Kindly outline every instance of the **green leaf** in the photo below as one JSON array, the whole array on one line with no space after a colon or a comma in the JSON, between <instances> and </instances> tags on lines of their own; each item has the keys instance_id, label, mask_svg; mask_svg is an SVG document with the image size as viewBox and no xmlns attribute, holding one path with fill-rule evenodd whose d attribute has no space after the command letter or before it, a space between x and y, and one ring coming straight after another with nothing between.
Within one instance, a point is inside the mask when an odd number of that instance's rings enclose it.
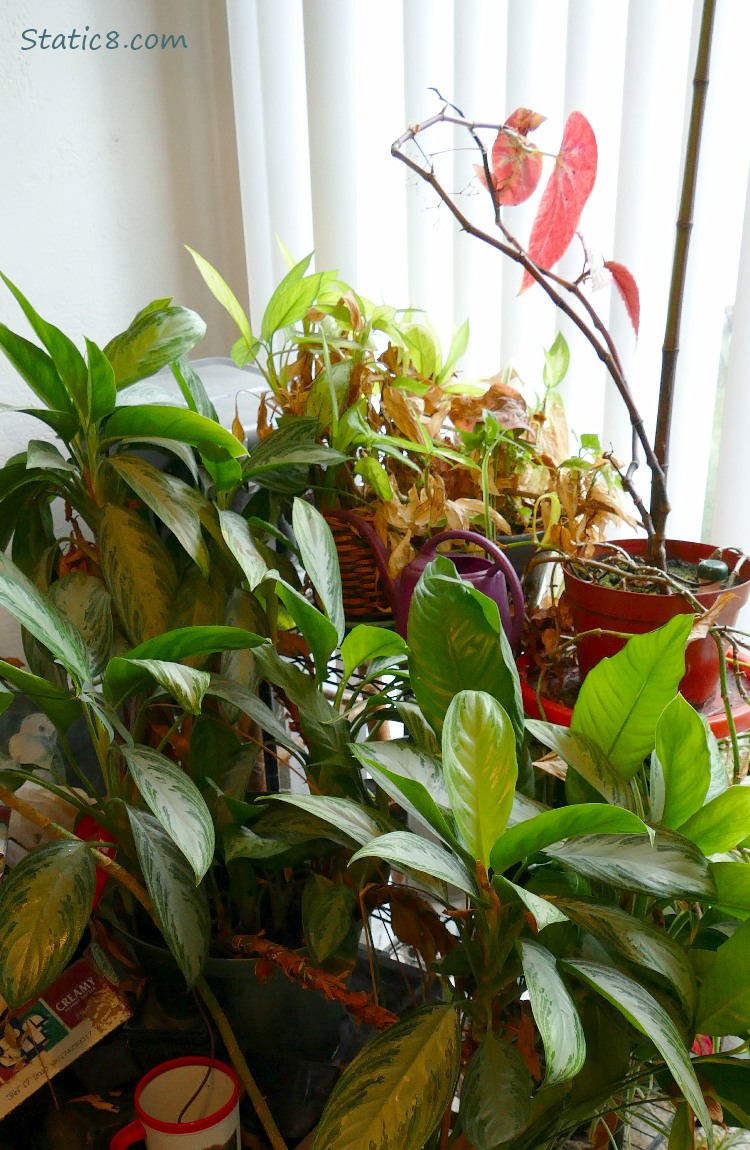
<instances>
[{"instance_id":1,"label":"green leaf","mask_svg":"<svg viewBox=\"0 0 750 1150\"><path fill-rule=\"evenodd\" d=\"M750 863L737 861L729 862L715 862L709 865L718 893L715 902L722 907L730 909L738 917L750 917Z\"/></svg>"},{"instance_id":2,"label":"green leaf","mask_svg":"<svg viewBox=\"0 0 750 1150\"><path fill-rule=\"evenodd\" d=\"M245 448L232 433L210 419L191 411L173 406L149 404L118 407L108 420L105 429L104 445L128 437L155 437L178 440L201 450L213 446L226 450L231 457L238 458L246 454Z\"/></svg>"},{"instance_id":3,"label":"green leaf","mask_svg":"<svg viewBox=\"0 0 750 1150\"><path fill-rule=\"evenodd\" d=\"M388 502L394 498L387 471L373 456L365 455L358 459L353 469L354 475L361 476L373 490L377 498L384 502Z\"/></svg>"},{"instance_id":4,"label":"green leaf","mask_svg":"<svg viewBox=\"0 0 750 1150\"><path fill-rule=\"evenodd\" d=\"M456 839L444 813L437 804L432 795L422 783L403 771L390 771L381 760L391 761L398 750L392 743L354 743L348 748L365 769L375 773L375 781L388 796L400 805L425 828L434 832L449 846L461 854L463 850ZM414 753L401 747L401 752L406 755L405 770L409 770L409 757L415 757ZM386 752L382 755L381 748Z\"/></svg>"},{"instance_id":5,"label":"green leaf","mask_svg":"<svg viewBox=\"0 0 750 1150\"><path fill-rule=\"evenodd\" d=\"M40 409L14 405L0 404L0 413L24 414L40 420L53 429L58 436L65 442L69 442L77 430L79 425L77 417L65 411Z\"/></svg>"},{"instance_id":6,"label":"green leaf","mask_svg":"<svg viewBox=\"0 0 750 1150\"><path fill-rule=\"evenodd\" d=\"M728 1125L743 1126L746 1130L750 1129L750 1061L742 1056L732 1057L725 1055L717 1055L710 1059L702 1058L699 1065L699 1073L713 1088L721 1103L724 1113L724 1120ZM685 1150L693 1150L692 1144Z\"/></svg>"},{"instance_id":7,"label":"green leaf","mask_svg":"<svg viewBox=\"0 0 750 1150\"><path fill-rule=\"evenodd\" d=\"M93 425L113 412L116 402L116 390L114 372L109 361L99 347L87 338L86 343L88 360L87 373L87 404L89 419Z\"/></svg>"},{"instance_id":8,"label":"green leaf","mask_svg":"<svg viewBox=\"0 0 750 1150\"><path fill-rule=\"evenodd\" d=\"M210 558L202 534L198 505L204 503L210 506L197 491L178 478L161 471L147 461L121 453L109 457L108 463L133 491L173 534L204 575L208 577Z\"/></svg>"},{"instance_id":9,"label":"green leaf","mask_svg":"<svg viewBox=\"0 0 750 1150\"><path fill-rule=\"evenodd\" d=\"M192 257L205 283L213 295L229 314L234 321L240 331L242 336L250 347L254 342L249 320L236 297L223 278L206 259L187 245L184 245Z\"/></svg>"},{"instance_id":10,"label":"green leaf","mask_svg":"<svg viewBox=\"0 0 750 1150\"><path fill-rule=\"evenodd\" d=\"M296 494L304 491L308 484L310 464L325 466L346 461L348 457L342 453L316 443L317 421L313 418L298 417L285 426L273 431L252 448L243 466L243 473L246 478L254 478L262 487L284 494Z\"/></svg>"},{"instance_id":11,"label":"green leaf","mask_svg":"<svg viewBox=\"0 0 750 1150\"><path fill-rule=\"evenodd\" d=\"M40 317L20 291L1 271L0 276L8 287L21 307L31 327L51 357L58 374L81 415L86 411L87 389L87 367L80 352L68 337L56 327ZM64 403L61 409L65 410L68 404Z\"/></svg>"},{"instance_id":12,"label":"green leaf","mask_svg":"<svg viewBox=\"0 0 750 1150\"><path fill-rule=\"evenodd\" d=\"M706 797L711 777L710 753L702 720L679 693L667 704L659 718L656 729L656 753L663 772L664 784L664 807L659 821L668 828L676 829L701 807Z\"/></svg>"},{"instance_id":13,"label":"green leaf","mask_svg":"<svg viewBox=\"0 0 750 1150\"><path fill-rule=\"evenodd\" d=\"M7 328L4 324L0 324L0 347L13 367L42 402L49 408L70 418L70 435L77 429L78 422L70 396L51 358L35 344Z\"/></svg>"},{"instance_id":14,"label":"green leaf","mask_svg":"<svg viewBox=\"0 0 750 1150\"><path fill-rule=\"evenodd\" d=\"M8 557L0 553L0 607L4 608L45 647L66 669L80 685L88 680L91 674L86 650L80 634L60 612L42 596L35 586Z\"/></svg>"},{"instance_id":15,"label":"green leaf","mask_svg":"<svg viewBox=\"0 0 750 1150\"><path fill-rule=\"evenodd\" d=\"M136 645L161 634L166 630L171 605L177 589L177 574L169 555L155 531L136 512L110 504L102 507L99 528L99 541L102 572L126 635Z\"/></svg>"},{"instance_id":16,"label":"green leaf","mask_svg":"<svg viewBox=\"0 0 750 1150\"><path fill-rule=\"evenodd\" d=\"M113 636L112 603L106 588L100 579L79 571L69 573L52 584L48 592L48 598L79 632L85 643L88 651L92 670L95 675L101 672L110 656Z\"/></svg>"},{"instance_id":17,"label":"green leaf","mask_svg":"<svg viewBox=\"0 0 750 1150\"><path fill-rule=\"evenodd\" d=\"M197 885L212 863L215 845L214 829L208 809L197 787L178 765L153 749L138 745L130 747L123 745L119 749L125 759L130 773L143 798L170 837L189 862L194 872Z\"/></svg>"},{"instance_id":18,"label":"green leaf","mask_svg":"<svg viewBox=\"0 0 750 1150\"><path fill-rule=\"evenodd\" d=\"M521 939L516 944L519 951L533 1015L542 1037L545 1053L545 1087L572 1079L582 1069L586 1056L586 1042L581 1021L571 996L558 972L555 958L543 945L529 939Z\"/></svg>"},{"instance_id":19,"label":"green leaf","mask_svg":"<svg viewBox=\"0 0 750 1150\"><path fill-rule=\"evenodd\" d=\"M48 716L60 733L64 734L72 723L82 715L81 704L68 691L51 683L47 680L0 660L0 676L15 686L35 704L44 714Z\"/></svg>"},{"instance_id":20,"label":"green leaf","mask_svg":"<svg viewBox=\"0 0 750 1150\"><path fill-rule=\"evenodd\" d=\"M314 587L328 617L336 631L338 643L343 641L345 633L345 623L338 555L331 530L323 516L312 505L296 497L293 503L292 520L294 536L297 543L304 568Z\"/></svg>"},{"instance_id":21,"label":"green leaf","mask_svg":"<svg viewBox=\"0 0 750 1150\"><path fill-rule=\"evenodd\" d=\"M183 357L170 364L170 369L190 410L217 423L220 422L215 408L206 391L202 381L187 359Z\"/></svg>"},{"instance_id":22,"label":"green leaf","mask_svg":"<svg viewBox=\"0 0 750 1150\"><path fill-rule=\"evenodd\" d=\"M126 437L121 441L124 446L140 446L166 454L176 456L183 464L192 477L197 488L200 482L195 453L192 447L179 441L155 437Z\"/></svg>"},{"instance_id":23,"label":"green leaf","mask_svg":"<svg viewBox=\"0 0 750 1150\"><path fill-rule=\"evenodd\" d=\"M321 964L334 954L345 940L351 928L354 909L357 905L357 895L353 888L332 881L319 874L311 874L306 882L302 896L302 926L306 943L314 962Z\"/></svg>"},{"instance_id":24,"label":"green leaf","mask_svg":"<svg viewBox=\"0 0 750 1150\"><path fill-rule=\"evenodd\" d=\"M715 899L716 891L706 859L694 844L672 832L657 829L653 844L647 835L585 835L545 849L547 853L586 877L605 884L654 895L658 898L683 897L690 899Z\"/></svg>"},{"instance_id":25,"label":"green leaf","mask_svg":"<svg viewBox=\"0 0 750 1150\"><path fill-rule=\"evenodd\" d=\"M230 551L238 563L252 591L267 574L266 564L257 547L244 518L235 512L220 509L219 518L222 535Z\"/></svg>"},{"instance_id":26,"label":"green leaf","mask_svg":"<svg viewBox=\"0 0 750 1150\"><path fill-rule=\"evenodd\" d=\"M480 691L461 691L452 700L446 714L442 734L443 772L451 808L461 835L473 859L480 861L488 869L492 845L505 829L512 804L518 772L513 727L504 709L491 695Z\"/></svg>"},{"instance_id":27,"label":"green leaf","mask_svg":"<svg viewBox=\"0 0 750 1150\"><path fill-rule=\"evenodd\" d=\"M396 831L381 835L361 848L352 856L349 865L363 858L383 858L396 868L414 872L421 872L457 888L473 897L477 892L476 882L463 863L441 846L412 833L401 831Z\"/></svg>"},{"instance_id":28,"label":"green leaf","mask_svg":"<svg viewBox=\"0 0 750 1150\"><path fill-rule=\"evenodd\" d=\"M587 736L547 722L526 719L526 727L532 737L556 753L590 786L600 794L605 801L613 805L628 809L632 808L633 796L627 784L613 767L596 743Z\"/></svg>"},{"instance_id":29,"label":"green leaf","mask_svg":"<svg viewBox=\"0 0 750 1150\"><path fill-rule=\"evenodd\" d=\"M27 470L52 470L77 475L78 470L73 463L64 458L56 446L46 441L29 440L27 447Z\"/></svg>"},{"instance_id":30,"label":"green leaf","mask_svg":"<svg viewBox=\"0 0 750 1150\"><path fill-rule=\"evenodd\" d=\"M163 367L180 359L202 339L206 330L205 322L194 312L179 305L139 314L125 331L114 337L104 348L104 354L113 367L118 391L153 374Z\"/></svg>"},{"instance_id":31,"label":"green leaf","mask_svg":"<svg viewBox=\"0 0 750 1150\"><path fill-rule=\"evenodd\" d=\"M750 983L747 976L747 958L750 935L750 921L744 921L736 930L729 939L720 946L699 989L694 1032L713 1036L742 1035L750 1028Z\"/></svg>"},{"instance_id":32,"label":"green leaf","mask_svg":"<svg viewBox=\"0 0 750 1150\"><path fill-rule=\"evenodd\" d=\"M571 921L597 938L616 954L637 965L662 977L668 986L676 992L684 1008L687 1019L692 1020L695 1008L696 990L695 976L683 948L663 930L659 930L647 922L636 918L617 907L563 898L556 901L556 905Z\"/></svg>"},{"instance_id":33,"label":"green leaf","mask_svg":"<svg viewBox=\"0 0 750 1150\"><path fill-rule=\"evenodd\" d=\"M544 898L521 886L514 884L500 875L494 875L492 882L501 899L521 902L534 918L539 931L552 924L567 921L566 915L560 911L558 907Z\"/></svg>"},{"instance_id":34,"label":"green leaf","mask_svg":"<svg viewBox=\"0 0 750 1150\"><path fill-rule=\"evenodd\" d=\"M212 677L206 672L175 662L145 659L129 660L130 665L143 671L162 687L164 691L174 699L183 710L192 715L200 715L202 702Z\"/></svg>"},{"instance_id":35,"label":"green leaf","mask_svg":"<svg viewBox=\"0 0 750 1150\"><path fill-rule=\"evenodd\" d=\"M140 660L163 659L173 662L199 655L205 655L227 650L252 648L267 642L263 637L235 627L215 626L184 627L160 634L127 652L124 656L112 659L108 665L103 684L106 696L115 705L119 705L129 696L148 687L149 675L142 667Z\"/></svg>"},{"instance_id":36,"label":"green leaf","mask_svg":"<svg viewBox=\"0 0 750 1150\"><path fill-rule=\"evenodd\" d=\"M316 682L321 685L327 673L329 658L338 645L338 637L334 624L302 594L284 580L276 577L271 573L268 583L273 583L276 593L307 642L313 655L316 672Z\"/></svg>"},{"instance_id":37,"label":"green leaf","mask_svg":"<svg viewBox=\"0 0 750 1150\"><path fill-rule=\"evenodd\" d=\"M252 690L229 678L212 675L209 693L245 713L256 722L264 733L270 736L272 740L288 749L299 753L299 743L269 707Z\"/></svg>"},{"instance_id":38,"label":"green leaf","mask_svg":"<svg viewBox=\"0 0 750 1150\"><path fill-rule=\"evenodd\" d=\"M575 962L563 962L562 966L582 979L620 1011L627 1020L656 1046L670 1070L677 1084L703 1126L710 1147L712 1143L712 1124L686 1048L674 1023L658 1002L636 981L623 973L597 963L579 960Z\"/></svg>"},{"instance_id":39,"label":"green leaf","mask_svg":"<svg viewBox=\"0 0 750 1150\"><path fill-rule=\"evenodd\" d=\"M714 798L698 810L685 822L679 828L679 833L693 842L708 856L726 852L733 849L750 835L750 787L739 785L731 787Z\"/></svg>"},{"instance_id":40,"label":"green leaf","mask_svg":"<svg viewBox=\"0 0 750 1150\"><path fill-rule=\"evenodd\" d=\"M358 667L369 662L373 659L399 655L407 651L406 643L401 636L387 628L358 624L346 636L341 644L341 653L344 669L344 677L347 681Z\"/></svg>"},{"instance_id":41,"label":"green leaf","mask_svg":"<svg viewBox=\"0 0 750 1150\"><path fill-rule=\"evenodd\" d=\"M571 730L587 736L601 748L614 767L628 780L634 775L655 746L656 727L662 711L675 696L685 668L685 645L692 626L693 615L677 615L664 626L647 634L633 636L615 656L603 660L586 676L573 711Z\"/></svg>"},{"instance_id":42,"label":"green leaf","mask_svg":"<svg viewBox=\"0 0 750 1150\"><path fill-rule=\"evenodd\" d=\"M344 798L338 797L291 793L268 795L269 800L286 803L308 813L329 824L357 843L373 845L370 841L381 834L381 828L373 816L356 803Z\"/></svg>"},{"instance_id":43,"label":"green leaf","mask_svg":"<svg viewBox=\"0 0 750 1150\"><path fill-rule=\"evenodd\" d=\"M455 367L468 348L470 330L467 318L453 335L447 357L436 383L442 384L449 380L453 374Z\"/></svg>"},{"instance_id":44,"label":"green leaf","mask_svg":"<svg viewBox=\"0 0 750 1150\"><path fill-rule=\"evenodd\" d=\"M561 331L557 335L550 349L544 351L545 366L543 372L543 380L545 388L549 390L557 388L563 380L569 368L570 354L568 345Z\"/></svg>"},{"instance_id":45,"label":"green leaf","mask_svg":"<svg viewBox=\"0 0 750 1150\"><path fill-rule=\"evenodd\" d=\"M301 320L315 301L323 282L323 277L320 273L305 277L304 273L311 257L307 257L290 271L273 292L263 316L261 324L261 339L266 343L270 343L274 334L281 329L288 327Z\"/></svg>"},{"instance_id":46,"label":"green leaf","mask_svg":"<svg viewBox=\"0 0 750 1150\"><path fill-rule=\"evenodd\" d=\"M517 1051L512 1046L499 1040L489 1031L465 1072L460 1099L460 1117L462 1129L466 1137L477 1150L492 1150L499 1145L510 1141L523 1130L529 1119L531 1108L532 1083L529 1073Z\"/></svg>"},{"instance_id":47,"label":"green leaf","mask_svg":"<svg viewBox=\"0 0 750 1150\"><path fill-rule=\"evenodd\" d=\"M34 849L11 870L0 887L0 993L11 1007L18 1007L35 998L61 973L72 957L88 921L94 896L95 868L89 847L76 841L54 841Z\"/></svg>"},{"instance_id":48,"label":"green leaf","mask_svg":"<svg viewBox=\"0 0 750 1150\"><path fill-rule=\"evenodd\" d=\"M667 1150L694 1150L695 1145L692 1125L690 1119L690 1110L686 1102L680 1102L677 1106L675 1114L669 1133Z\"/></svg>"},{"instance_id":49,"label":"green leaf","mask_svg":"<svg viewBox=\"0 0 750 1150\"><path fill-rule=\"evenodd\" d=\"M193 985L201 973L208 956L210 940L210 920L207 894L204 885L195 885L193 874L183 855L156 819L145 813L129 807L128 814L141 870L166 942L189 986Z\"/></svg>"},{"instance_id":50,"label":"green leaf","mask_svg":"<svg viewBox=\"0 0 750 1150\"><path fill-rule=\"evenodd\" d=\"M579 836L592 836L644 834L648 831L647 825L631 812L615 807L595 803L591 804L581 804L543 812L509 828L498 838L491 850L490 859L493 870L501 873L510 866L543 850L553 844Z\"/></svg>"},{"instance_id":51,"label":"green leaf","mask_svg":"<svg viewBox=\"0 0 750 1150\"><path fill-rule=\"evenodd\" d=\"M523 746L524 736L523 707L518 676L510 647L502 629L496 604L457 577L453 564L446 557L439 557L426 566L412 596L408 624L409 666L413 688L422 711L436 732L440 733L447 710L454 695L463 690L485 691L499 702L510 718L519 748Z\"/></svg>"},{"instance_id":52,"label":"green leaf","mask_svg":"<svg viewBox=\"0 0 750 1150\"><path fill-rule=\"evenodd\" d=\"M422 1150L452 1099L460 1067L460 1039L458 1015L451 1006L440 1004L421 1008L371 1040L342 1072L319 1122L311 1150L415 1150Z\"/></svg>"}]
</instances>

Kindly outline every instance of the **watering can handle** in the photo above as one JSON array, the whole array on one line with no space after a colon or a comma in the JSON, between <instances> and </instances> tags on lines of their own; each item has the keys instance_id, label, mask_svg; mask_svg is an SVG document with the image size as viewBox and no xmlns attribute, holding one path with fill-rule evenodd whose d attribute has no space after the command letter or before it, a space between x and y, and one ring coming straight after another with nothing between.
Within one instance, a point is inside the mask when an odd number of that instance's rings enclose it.
<instances>
[{"instance_id":1,"label":"watering can handle","mask_svg":"<svg viewBox=\"0 0 750 1150\"><path fill-rule=\"evenodd\" d=\"M507 588L513 605L514 614L506 630L511 646L515 647L520 638L524 614L524 600L520 579L508 558L496 544L476 532L456 529L442 532L431 539L421 548L419 555L427 559L431 558L436 554L438 546L443 542L452 539L460 539L482 548L494 561L505 576Z\"/></svg>"}]
</instances>

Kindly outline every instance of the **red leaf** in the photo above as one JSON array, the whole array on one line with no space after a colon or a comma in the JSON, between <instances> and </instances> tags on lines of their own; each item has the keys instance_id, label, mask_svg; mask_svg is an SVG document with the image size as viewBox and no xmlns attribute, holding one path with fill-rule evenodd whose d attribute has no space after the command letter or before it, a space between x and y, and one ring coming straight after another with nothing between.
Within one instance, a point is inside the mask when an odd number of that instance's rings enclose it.
<instances>
[{"instance_id":1,"label":"red leaf","mask_svg":"<svg viewBox=\"0 0 750 1150\"><path fill-rule=\"evenodd\" d=\"M527 143L525 138L529 131L534 131L546 118L526 108L518 108L507 120L503 128L512 128L515 134L511 135L503 129L499 131L492 149L491 165L497 203L507 205L516 205L522 203L532 195L540 181L543 164L542 155L536 147Z\"/></svg>"},{"instance_id":2,"label":"red leaf","mask_svg":"<svg viewBox=\"0 0 750 1150\"><path fill-rule=\"evenodd\" d=\"M639 330L640 308L639 291L636 281L628 269L622 264L612 261L605 261L603 266L610 271L615 284L625 305L628 314L637 337Z\"/></svg>"},{"instance_id":3,"label":"red leaf","mask_svg":"<svg viewBox=\"0 0 750 1150\"><path fill-rule=\"evenodd\" d=\"M597 162L597 145L591 125L580 112L572 112L567 121L559 154L543 195L532 229L528 247L529 257L542 268L550 269L565 253L576 231L581 213L595 182ZM525 271L520 292L525 291L535 280Z\"/></svg>"}]
</instances>

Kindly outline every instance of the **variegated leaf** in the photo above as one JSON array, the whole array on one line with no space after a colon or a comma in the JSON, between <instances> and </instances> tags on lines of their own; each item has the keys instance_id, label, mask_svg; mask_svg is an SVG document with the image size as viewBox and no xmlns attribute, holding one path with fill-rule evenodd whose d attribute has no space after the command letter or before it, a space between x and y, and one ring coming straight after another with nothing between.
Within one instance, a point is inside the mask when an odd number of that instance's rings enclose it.
<instances>
[{"instance_id":1,"label":"variegated leaf","mask_svg":"<svg viewBox=\"0 0 750 1150\"><path fill-rule=\"evenodd\" d=\"M241 588L237 587L227 596L223 624L262 634L266 631L267 625L265 615L257 600ZM254 692L262 677L251 649L226 651L222 653L220 666L222 678L231 681L247 690ZM225 714L231 723L235 722L240 712L228 702L225 707Z\"/></svg>"},{"instance_id":2,"label":"variegated leaf","mask_svg":"<svg viewBox=\"0 0 750 1150\"><path fill-rule=\"evenodd\" d=\"M559 910L580 927L592 934L618 955L661 976L676 992L684 1007L688 1019L692 1019L696 998L696 981L692 968L682 947L664 931L660 930L616 907L568 899L559 899L556 904Z\"/></svg>"},{"instance_id":3,"label":"variegated leaf","mask_svg":"<svg viewBox=\"0 0 750 1150\"><path fill-rule=\"evenodd\" d=\"M296 807L330 824L356 842L365 845L382 833L381 827L373 816L356 803L344 798L329 796L310 795L302 793L289 793L270 796L276 802L280 801Z\"/></svg>"},{"instance_id":4,"label":"variegated leaf","mask_svg":"<svg viewBox=\"0 0 750 1150\"><path fill-rule=\"evenodd\" d=\"M514 884L502 876L496 875L492 881L495 888L502 899L517 899L523 904L533 917L539 931L554 923L567 921L566 917L557 906L522 886Z\"/></svg>"},{"instance_id":5,"label":"variegated leaf","mask_svg":"<svg viewBox=\"0 0 750 1150\"><path fill-rule=\"evenodd\" d=\"M10 872L0 887L0 992L11 1007L17 1007L38 996L63 970L74 953L91 912L95 883L95 867L88 845L72 841L55 841L37 848L23 858Z\"/></svg>"},{"instance_id":6,"label":"variegated leaf","mask_svg":"<svg viewBox=\"0 0 750 1150\"><path fill-rule=\"evenodd\" d=\"M325 962L342 944L351 930L354 910L357 905L357 895L353 887L334 882L318 874L311 874L304 887L302 899L302 918L304 937L314 961L319 964Z\"/></svg>"},{"instance_id":7,"label":"variegated leaf","mask_svg":"<svg viewBox=\"0 0 750 1150\"><path fill-rule=\"evenodd\" d=\"M543 721L527 719L526 726L533 737L558 755L610 804L629 809L633 807L633 796L626 782L612 766L597 744L584 734Z\"/></svg>"},{"instance_id":8,"label":"variegated leaf","mask_svg":"<svg viewBox=\"0 0 750 1150\"><path fill-rule=\"evenodd\" d=\"M412 833L401 831L386 833L364 846L352 856L349 865L363 858L379 858L385 860L398 869L403 869L409 872L419 872L458 888L471 896L475 896L477 892L476 883L466 866L454 855L439 845Z\"/></svg>"},{"instance_id":9,"label":"variegated leaf","mask_svg":"<svg viewBox=\"0 0 750 1150\"><path fill-rule=\"evenodd\" d=\"M326 613L336 631L339 644L344 640L345 624L341 585L341 578L336 547L330 527L318 510L302 499L296 497L293 504L293 530L305 570L317 592Z\"/></svg>"},{"instance_id":10,"label":"variegated leaf","mask_svg":"<svg viewBox=\"0 0 750 1150\"><path fill-rule=\"evenodd\" d=\"M136 745L132 747L122 746L120 750L126 760L130 773L146 803L193 868L197 884L205 874L212 862L215 848L214 828L208 808L197 787L178 765L151 748Z\"/></svg>"},{"instance_id":11,"label":"variegated leaf","mask_svg":"<svg viewBox=\"0 0 750 1150\"><path fill-rule=\"evenodd\" d=\"M657 897L715 898L716 892L707 861L699 849L685 838L659 829L652 844L647 835L594 835L577 837L557 845L545 847L545 852L586 877L602 883L653 895Z\"/></svg>"},{"instance_id":12,"label":"variegated leaf","mask_svg":"<svg viewBox=\"0 0 750 1150\"><path fill-rule=\"evenodd\" d=\"M440 1004L420 1009L373 1039L345 1069L336 1085L317 1128L311 1150L402 1150L422 1150L452 1099L460 1066L460 1040L458 1016L452 1007Z\"/></svg>"},{"instance_id":13,"label":"variegated leaf","mask_svg":"<svg viewBox=\"0 0 750 1150\"><path fill-rule=\"evenodd\" d=\"M561 963L564 968L581 978L619 1010L629 1022L656 1046L670 1070L677 1084L703 1126L709 1147L712 1146L712 1125L703 1095L691 1064L690 1055L673 1021L660 1004L638 982L621 972L598 963L579 960Z\"/></svg>"},{"instance_id":14,"label":"variegated leaf","mask_svg":"<svg viewBox=\"0 0 750 1150\"><path fill-rule=\"evenodd\" d=\"M109 593L101 580L79 571L70 573L50 585L48 597L55 606L73 625L83 638L88 650L93 673L99 675L110 656L113 636L112 605Z\"/></svg>"},{"instance_id":15,"label":"variegated leaf","mask_svg":"<svg viewBox=\"0 0 750 1150\"><path fill-rule=\"evenodd\" d=\"M548 1086L567 1081L575 1076L583 1066L586 1056L586 1045L582 1023L569 991L559 974L554 956L538 942L530 939L522 939L517 942L534 1018L541 1034L545 1052L545 1075L544 1084Z\"/></svg>"},{"instance_id":16,"label":"variegated leaf","mask_svg":"<svg viewBox=\"0 0 750 1150\"><path fill-rule=\"evenodd\" d=\"M460 852L461 848L448 821L451 812L446 808L441 809L423 784L405 773L390 770L382 764L380 756L377 752L380 747L393 750L393 743L351 743L348 748L364 768L372 773L377 785L394 801L403 807L411 817L427 829L437 834L446 844ZM391 755L392 762L395 755Z\"/></svg>"},{"instance_id":17,"label":"variegated leaf","mask_svg":"<svg viewBox=\"0 0 750 1150\"><path fill-rule=\"evenodd\" d=\"M222 535L233 556L237 561L252 591L260 583L267 573L266 564L254 542L247 523L242 516L232 511L222 510L219 514Z\"/></svg>"},{"instance_id":18,"label":"variegated leaf","mask_svg":"<svg viewBox=\"0 0 750 1150\"><path fill-rule=\"evenodd\" d=\"M139 863L165 939L189 986L193 985L203 969L208 954L210 938L210 920L207 894L203 885L195 885L193 873L184 856L157 820L144 812L128 807L128 813Z\"/></svg>"},{"instance_id":19,"label":"variegated leaf","mask_svg":"<svg viewBox=\"0 0 750 1150\"><path fill-rule=\"evenodd\" d=\"M45 599L35 586L8 557L0 552L0 607L4 608L43 645L66 669L80 683L86 682L91 675L87 652L82 638L74 626L49 602Z\"/></svg>"},{"instance_id":20,"label":"variegated leaf","mask_svg":"<svg viewBox=\"0 0 750 1150\"><path fill-rule=\"evenodd\" d=\"M109 464L143 502L173 534L204 575L208 575L210 561L203 535L196 504L204 498L195 490L178 478L161 471L149 463L136 457L120 453L109 457Z\"/></svg>"},{"instance_id":21,"label":"variegated leaf","mask_svg":"<svg viewBox=\"0 0 750 1150\"><path fill-rule=\"evenodd\" d=\"M139 314L125 331L114 337L104 349L104 353L114 369L117 388L124 388L137 381L152 375L162 367L178 359L203 338L206 328L204 321L194 312L179 306L166 306L153 311Z\"/></svg>"},{"instance_id":22,"label":"variegated leaf","mask_svg":"<svg viewBox=\"0 0 750 1150\"><path fill-rule=\"evenodd\" d=\"M476 1150L490 1150L512 1139L524 1129L530 1116L532 1092L530 1075L520 1056L513 1047L500 1041L490 1031L475 1054L465 1074L461 1090L460 1111L462 1129Z\"/></svg>"},{"instance_id":23,"label":"variegated leaf","mask_svg":"<svg viewBox=\"0 0 750 1150\"><path fill-rule=\"evenodd\" d=\"M208 673L179 663L160 660L144 659L128 660L134 665L142 668L175 700L184 711L194 715L200 714L203 698L210 685L211 677Z\"/></svg>"},{"instance_id":24,"label":"variegated leaf","mask_svg":"<svg viewBox=\"0 0 750 1150\"><path fill-rule=\"evenodd\" d=\"M99 541L102 568L107 585L128 639L135 645L166 631L170 607L177 588L177 576L173 563L156 533L136 512L108 504L101 511Z\"/></svg>"},{"instance_id":25,"label":"variegated leaf","mask_svg":"<svg viewBox=\"0 0 750 1150\"><path fill-rule=\"evenodd\" d=\"M450 803L459 831L472 857L488 868L492 846L506 828L518 774L515 737L511 721L502 706L490 694L480 691L461 691L452 700L447 711L442 732L443 772Z\"/></svg>"},{"instance_id":26,"label":"variegated leaf","mask_svg":"<svg viewBox=\"0 0 750 1150\"><path fill-rule=\"evenodd\" d=\"M499 873L516 863L555 843L584 835L590 837L595 834L646 834L648 828L637 816L628 811L598 803L576 805L545 811L506 830L492 847L490 858L493 869Z\"/></svg>"}]
</instances>

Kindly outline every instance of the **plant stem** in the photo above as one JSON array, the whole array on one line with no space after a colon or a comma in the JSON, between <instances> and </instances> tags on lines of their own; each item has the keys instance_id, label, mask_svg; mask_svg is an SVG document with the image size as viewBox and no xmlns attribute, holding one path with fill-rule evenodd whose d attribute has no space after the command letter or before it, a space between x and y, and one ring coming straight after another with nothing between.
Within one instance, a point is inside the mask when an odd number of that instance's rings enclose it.
<instances>
[{"instance_id":1,"label":"plant stem","mask_svg":"<svg viewBox=\"0 0 750 1150\"><path fill-rule=\"evenodd\" d=\"M668 471L670 435L682 308L700 152L702 131L709 76L709 65L716 0L704 0L694 80L689 130L672 270L666 327L663 347L658 410L654 447L664 477ZM654 535L650 541L649 560L661 566L659 559L663 555L666 520L669 510L665 483L656 482L652 485L651 516L654 526Z\"/></svg>"},{"instance_id":2,"label":"plant stem","mask_svg":"<svg viewBox=\"0 0 750 1150\"><path fill-rule=\"evenodd\" d=\"M253 1107L274 1150L288 1150L273 1117L240 1049L229 1022L204 977L200 976L196 982L195 988L209 1011L226 1047L235 1070L252 1103Z\"/></svg>"},{"instance_id":3,"label":"plant stem","mask_svg":"<svg viewBox=\"0 0 750 1150\"><path fill-rule=\"evenodd\" d=\"M719 660L720 690L727 722L733 758L734 778L739 778L741 766L738 738L730 701L728 695L727 668L723 637L713 629L710 633L716 644L718 652Z\"/></svg>"}]
</instances>

